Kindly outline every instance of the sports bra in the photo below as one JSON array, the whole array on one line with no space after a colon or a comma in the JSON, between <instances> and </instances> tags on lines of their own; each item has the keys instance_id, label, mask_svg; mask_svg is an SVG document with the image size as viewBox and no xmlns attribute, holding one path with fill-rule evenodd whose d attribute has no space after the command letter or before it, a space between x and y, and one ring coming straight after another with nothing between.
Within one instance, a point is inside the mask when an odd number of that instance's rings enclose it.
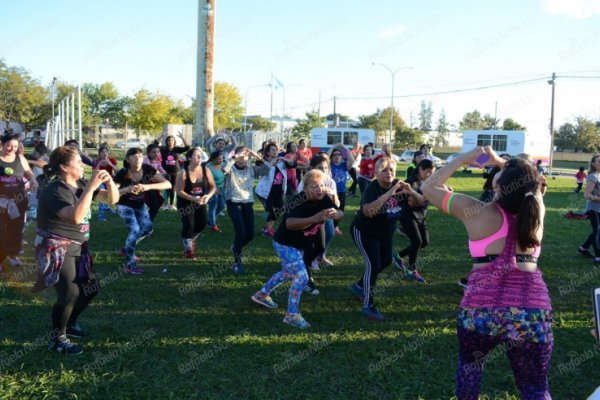
<instances>
[{"instance_id":1,"label":"sports bra","mask_svg":"<svg viewBox=\"0 0 600 400\"><path fill-rule=\"evenodd\" d=\"M468 244L473 263L484 263L493 261L498 255L488 255L484 252L488 245L497 240L507 237L509 229L508 219L505 211L497 204L495 204L501 213L503 218L502 224L499 230L487 237L477 240L469 240ZM535 263L541 251L541 246L535 246L533 254L516 254L517 262L531 262Z\"/></svg>"}]
</instances>

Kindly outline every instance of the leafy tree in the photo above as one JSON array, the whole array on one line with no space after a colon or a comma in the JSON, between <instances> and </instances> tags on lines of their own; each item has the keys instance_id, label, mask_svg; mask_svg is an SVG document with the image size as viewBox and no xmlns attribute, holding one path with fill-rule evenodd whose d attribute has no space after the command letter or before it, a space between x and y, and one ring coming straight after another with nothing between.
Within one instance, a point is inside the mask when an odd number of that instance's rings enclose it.
<instances>
[{"instance_id":1,"label":"leafy tree","mask_svg":"<svg viewBox=\"0 0 600 400\"><path fill-rule=\"evenodd\" d=\"M163 125L170 122L171 116L170 112L173 108L173 101L168 96L157 93L150 93L147 89L142 89L135 93L131 102L129 120L132 126L136 127L139 133L146 131L156 134L162 130Z\"/></svg>"},{"instance_id":2,"label":"leafy tree","mask_svg":"<svg viewBox=\"0 0 600 400\"><path fill-rule=\"evenodd\" d=\"M499 120L494 118L489 113L484 115L482 122L484 127L483 128L484 130L488 130L497 129L498 124Z\"/></svg>"},{"instance_id":3,"label":"leafy tree","mask_svg":"<svg viewBox=\"0 0 600 400\"><path fill-rule=\"evenodd\" d=\"M576 120L577 124L575 130L577 135L576 144L577 148L582 150L586 152L597 152L600 147L600 133L593 122L587 119L579 116Z\"/></svg>"},{"instance_id":4,"label":"leafy tree","mask_svg":"<svg viewBox=\"0 0 600 400\"><path fill-rule=\"evenodd\" d=\"M403 125L396 129L395 130L395 142L394 149L401 150L399 149L415 148L422 142L423 132L417 129Z\"/></svg>"},{"instance_id":5,"label":"leafy tree","mask_svg":"<svg viewBox=\"0 0 600 400\"><path fill-rule=\"evenodd\" d=\"M435 147L443 146L444 147L448 145L448 140L447 136L449 131L448 124L446 120L446 115L444 109L442 109L439 116L438 121L437 130L437 134L434 140L435 142Z\"/></svg>"},{"instance_id":6,"label":"leafy tree","mask_svg":"<svg viewBox=\"0 0 600 400\"><path fill-rule=\"evenodd\" d=\"M298 119L296 125L292 129L289 139L296 141L302 138L310 138L310 130L313 128L322 127L325 122L325 117L319 117L317 112L318 111L314 110L306 113L306 119Z\"/></svg>"},{"instance_id":7,"label":"leafy tree","mask_svg":"<svg viewBox=\"0 0 600 400\"><path fill-rule=\"evenodd\" d=\"M419 129L424 132L428 132L432 130L432 120L433 116L432 103L430 102L426 104L425 101L421 101L419 116L418 115L419 121Z\"/></svg>"},{"instance_id":8,"label":"leafy tree","mask_svg":"<svg viewBox=\"0 0 600 400\"><path fill-rule=\"evenodd\" d=\"M194 122L196 111L196 102L193 98L192 103L189 107L185 106L181 100L177 100L174 105L173 109L171 111L171 121L179 121L176 123L187 124L193 124Z\"/></svg>"},{"instance_id":9,"label":"leafy tree","mask_svg":"<svg viewBox=\"0 0 600 400\"><path fill-rule=\"evenodd\" d=\"M260 116L255 116L247 118L247 122L248 126L247 130L254 130L271 131L275 129L276 125L275 123L271 123L269 119L264 118Z\"/></svg>"},{"instance_id":10,"label":"leafy tree","mask_svg":"<svg viewBox=\"0 0 600 400\"><path fill-rule=\"evenodd\" d=\"M504 130L517 131L523 131L527 129L523 126L518 123L511 118L506 118L503 122L502 129Z\"/></svg>"},{"instance_id":11,"label":"leafy tree","mask_svg":"<svg viewBox=\"0 0 600 400\"><path fill-rule=\"evenodd\" d=\"M559 151L571 150L578 150L575 148L577 139L577 134L576 129L574 125L570 123L565 123L559 127L559 128L555 133L554 140L554 144Z\"/></svg>"},{"instance_id":12,"label":"leafy tree","mask_svg":"<svg viewBox=\"0 0 600 400\"><path fill-rule=\"evenodd\" d=\"M225 128L230 128L232 129L241 125L241 121L243 117L242 97L237 88L229 83L223 82L216 82L214 89L214 128L215 132Z\"/></svg>"},{"instance_id":13,"label":"leafy tree","mask_svg":"<svg viewBox=\"0 0 600 400\"><path fill-rule=\"evenodd\" d=\"M461 131L470 130L480 130L484 129L484 124L480 112L476 110L466 113L465 114L459 124L459 128Z\"/></svg>"},{"instance_id":14,"label":"leafy tree","mask_svg":"<svg viewBox=\"0 0 600 400\"><path fill-rule=\"evenodd\" d=\"M390 107L383 109L379 109L374 113L369 115L365 115L359 116L359 127L363 128L372 129L377 133L385 132L389 132L390 111ZM398 112L394 108L393 113L393 124L395 130L406 125L403 119L399 116Z\"/></svg>"}]
</instances>

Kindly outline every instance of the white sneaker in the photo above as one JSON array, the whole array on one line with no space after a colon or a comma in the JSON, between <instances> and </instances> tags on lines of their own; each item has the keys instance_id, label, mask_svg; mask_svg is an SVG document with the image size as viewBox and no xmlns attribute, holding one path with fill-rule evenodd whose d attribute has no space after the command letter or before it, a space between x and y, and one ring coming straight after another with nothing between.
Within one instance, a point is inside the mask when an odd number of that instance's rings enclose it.
<instances>
[{"instance_id":1,"label":"white sneaker","mask_svg":"<svg viewBox=\"0 0 600 400\"><path fill-rule=\"evenodd\" d=\"M22 265L22 262L16 257L12 257L9 261L9 265L12 267L18 267Z\"/></svg>"},{"instance_id":2,"label":"white sneaker","mask_svg":"<svg viewBox=\"0 0 600 400\"><path fill-rule=\"evenodd\" d=\"M313 260L310 267L312 271L319 272L321 270L318 264L318 262L315 258L315 260Z\"/></svg>"}]
</instances>

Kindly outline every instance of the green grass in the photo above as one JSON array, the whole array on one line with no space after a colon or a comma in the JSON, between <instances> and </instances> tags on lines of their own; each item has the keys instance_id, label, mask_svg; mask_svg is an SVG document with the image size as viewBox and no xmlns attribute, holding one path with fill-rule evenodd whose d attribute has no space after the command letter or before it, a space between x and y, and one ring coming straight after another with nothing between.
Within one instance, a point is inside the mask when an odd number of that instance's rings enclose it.
<instances>
[{"instance_id":1,"label":"green grass","mask_svg":"<svg viewBox=\"0 0 600 400\"><path fill-rule=\"evenodd\" d=\"M383 324L365 320L360 314L360 306L346 289L362 272L362 262L347 230L358 203L351 199L342 226L345 235L336 237L328 254L336 265L315 275L322 295L315 297L303 296L301 310L313 327L307 331L297 330L281 323L287 298L287 285L272 297L282 306L277 310L266 310L251 302L249 298L280 266L268 239L258 235L247 250L246 265L249 274L240 278L230 273L232 226L227 217L219 217L223 233L204 232L198 240L199 261L183 261L179 221L175 213L161 212L156 221L155 236L141 243L138 250L147 273L140 277L120 274L121 259L115 256L126 235L119 217L109 215L109 223L93 222L91 243L98 272L104 275L104 288L79 321L93 334L76 342L85 348L85 353L68 359L46 351L45 344L55 293L50 289L35 297L29 294L32 276L22 276L33 267L25 265L0 286L0 399L297 399L447 399L453 396L457 346L454 317L463 291L455 282L470 271L466 236L462 224L431 208L428 218L432 244L421 253L421 271L428 281L424 286L401 280L392 266L382 274L379 283L378 303L387 320ZM598 352L589 333L592 323L590 288L600 285L600 270L595 270L589 259L577 258L574 250L590 231L589 222L562 218L564 211L582 208L581 197L573 197L574 178L559 178L548 181L546 228L540 265L551 293L556 316L555 347L550 373L551 391L555 399L579 399L588 396L600 382L597 372ZM493 357L485 368L481 399L515 399L519 397L505 355ZM480 174L456 174L450 183L456 190L478 195L483 182ZM406 238L394 237L395 246L406 246ZM256 205L257 231L262 210ZM29 251L23 259L31 266L32 259Z\"/></svg>"}]
</instances>

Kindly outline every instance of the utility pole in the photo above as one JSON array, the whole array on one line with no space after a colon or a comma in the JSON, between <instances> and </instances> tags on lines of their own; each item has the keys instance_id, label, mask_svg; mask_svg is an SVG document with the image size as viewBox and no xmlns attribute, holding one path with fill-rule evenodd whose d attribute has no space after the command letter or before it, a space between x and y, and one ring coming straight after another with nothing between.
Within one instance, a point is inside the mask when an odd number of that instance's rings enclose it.
<instances>
[{"instance_id":1,"label":"utility pole","mask_svg":"<svg viewBox=\"0 0 600 400\"><path fill-rule=\"evenodd\" d=\"M197 108L196 113L196 124L194 136L194 142L197 144L203 144L207 138L214 134L214 90L213 73L214 51L215 13L216 0L198 0L198 27L196 89Z\"/></svg>"},{"instance_id":2,"label":"utility pole","mask_svg":"<svg viewBox=\"0 0 600 400\"><path fill-rule=\"evenodd\" d=\"M552 79L547 82L552 86L551 105L550 128L550 151L549 172L552 176L553 155L554 149L554 118L555 96L555 87L556 73L552 73Z\"/></svg>"}]
</instances>

